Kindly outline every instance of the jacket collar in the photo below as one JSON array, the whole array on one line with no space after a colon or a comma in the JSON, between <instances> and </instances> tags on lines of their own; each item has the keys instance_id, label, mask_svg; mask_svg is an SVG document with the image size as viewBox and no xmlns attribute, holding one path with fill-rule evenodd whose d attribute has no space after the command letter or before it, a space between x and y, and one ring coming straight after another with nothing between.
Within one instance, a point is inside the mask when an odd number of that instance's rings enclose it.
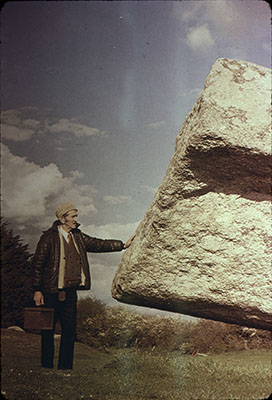
<instances>
[{"instance_id":1,"label":"jacket collar","mask_svg":"<svg viewBox=\"0 0 272 400\"><path fill-rule=\"evenodd\" d=\"M61 223L59 220L55 220L52 226L52 230L57 231L58 231L58 227L62 224ZM71 231L73 232L75 231L79 228L80 224L81 223L77 223L76 228Z\"/></svg>"}]
</instances>

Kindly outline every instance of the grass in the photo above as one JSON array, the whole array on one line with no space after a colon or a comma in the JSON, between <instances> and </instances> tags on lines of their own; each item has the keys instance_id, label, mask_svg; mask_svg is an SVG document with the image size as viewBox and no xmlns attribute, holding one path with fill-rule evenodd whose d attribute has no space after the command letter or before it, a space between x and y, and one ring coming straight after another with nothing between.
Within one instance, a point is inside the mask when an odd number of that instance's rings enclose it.
<instances>
[{"instance_id":1,"label":"grass","mask_svg":"<svg viewBox=\"0 0 272 400\"><path fill-rule=\"evenodd\" d=\"M208 357L185 355L179 352L139 351L128 349L119 350L111 349L107 352L95 350L84 344L76 343L74 369L65 371L43 369L39 366L40 350L40 336L32 334L2 329L2 393L7 400L44 400L48 399L61 400L145 400L153 399L166 400L226 400L233 399L238 400L267 399L272 391L271 373L271 352L263 350L253 350L215 355L208 355ZM56 340L56 356L57 358L59 340Z\"/></svg>"}]
</instances>

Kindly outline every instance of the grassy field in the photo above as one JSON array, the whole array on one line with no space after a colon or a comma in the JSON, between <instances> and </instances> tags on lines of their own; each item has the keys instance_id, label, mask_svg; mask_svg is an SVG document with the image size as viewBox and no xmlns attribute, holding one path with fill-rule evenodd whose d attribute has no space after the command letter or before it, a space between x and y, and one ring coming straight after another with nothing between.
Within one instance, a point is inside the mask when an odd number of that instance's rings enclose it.
<instances>
[{"instance_id":1,"label":"grassy field","mask_svg":"<svg viewBox=\"0 0 272 400\"><path fill-rule=\"evenodd\" d=\"M271 372L271 352L263 350L255 350L215 355L199 356L184 355L179 352L164 353L156 351L138 351L129 349L102 351L95 350L84 344L76 343L74 371L63 371L44 369L39 367L40 336L22 332L17 332L3 329L1 333L2 343L2 380L1 391L6 400L44 400L48 399L61 400L144 400L154 399L167 400L192 400L196 399L215 400L242 399L246 400L255 399L267 399L272 391ZM56 346L58 351L58 339L56 339Z\"/></svg>"}]
</instances>

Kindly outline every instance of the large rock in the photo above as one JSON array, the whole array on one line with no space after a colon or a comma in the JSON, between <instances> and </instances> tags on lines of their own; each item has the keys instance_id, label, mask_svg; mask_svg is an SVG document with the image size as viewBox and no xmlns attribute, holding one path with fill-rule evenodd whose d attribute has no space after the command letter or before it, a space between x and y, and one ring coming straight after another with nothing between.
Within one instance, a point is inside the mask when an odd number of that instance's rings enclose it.
<instances>
[{"instance_id":1,"label":"large rock","mask_svg":"<svg viewBox=\"0 0 272 400\"><path fill-rule=\"evenodd\" d=\"M271 253L269 237L271 233L270 196L271 175L270 158L271 145L270 130L270 93L271 78L270 69L247 62L220 58L214 64L197 101L185 121L177 137L175 151L166 174L147 213L137 229L133 243L124 255L113 282L112 293L115 300L167 310L200 317L265 329L272 329L271 278Z\"/></svg>"}]
</instances>

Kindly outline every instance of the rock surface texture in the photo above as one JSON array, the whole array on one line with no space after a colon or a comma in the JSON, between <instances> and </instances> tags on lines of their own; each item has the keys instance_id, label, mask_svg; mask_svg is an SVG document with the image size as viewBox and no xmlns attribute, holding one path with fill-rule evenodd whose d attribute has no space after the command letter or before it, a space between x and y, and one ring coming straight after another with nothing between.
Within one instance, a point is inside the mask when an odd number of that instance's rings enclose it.
<instances>
[{"instance_id":1,"label":"rock surface texture","mask_svg":"<svg viewBox=\"0 0 272 400\"><path fill-rule=\"evenodd\" d=\"M163 180L148 211L137 229L135 238L130 248L125 252L113 282L112 294L115 299L124 302L172 311L199 317L264 329L272 329L271 236L271 211L270 206L271 172L270 158L271 148L271 117L270 113L271 79L270 69L247 62L219 58L214 64L206 80L202 91L192 110L188 115L177 137L175 151Z\"/></svg>"}]
</instances>

